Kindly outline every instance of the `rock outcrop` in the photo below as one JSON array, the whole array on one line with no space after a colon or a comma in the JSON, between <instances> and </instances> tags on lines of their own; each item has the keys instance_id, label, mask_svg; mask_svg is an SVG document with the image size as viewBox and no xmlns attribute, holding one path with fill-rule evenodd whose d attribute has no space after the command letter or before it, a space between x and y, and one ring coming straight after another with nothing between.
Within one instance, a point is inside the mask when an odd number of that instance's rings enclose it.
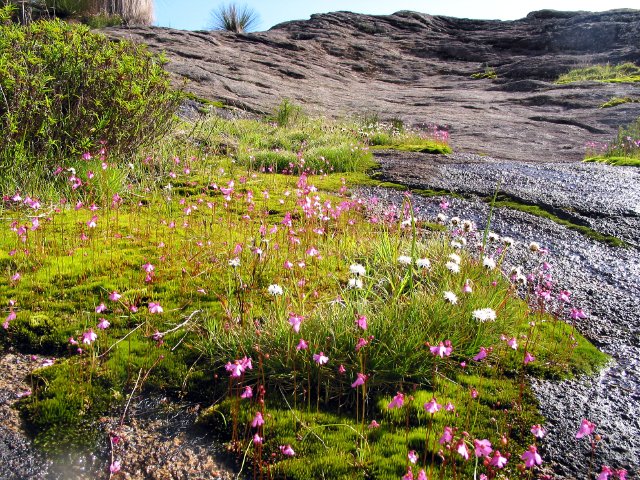
<instances>
[{"instance_id":1,"label":"rock outcrop","mask_svg":"<svg viewBox=\"0 0 640 480\"><path fill-rule=\"evenodd\" d=\"M552 80L573 67L599 63L640 62L640 10L615 10L604 13L541 11L515 21L485 21L451 18L404 11L388 16L372 16L341 12L311 16L311 20L282 23L265 32L249 34L180 31L164 28L130 28L106 29L109 36L147 43L155 52L165 52L169 61L167 68L179 78L188 79L186 89L197 95L258 112L270 111L285 97L305 105L307 110L338 117L359 114L376 114L382 119L399 118L411 124L433 123L450 128L453 147L506 159L536 161L571 161L583 158L586 141L607 141L619 126L640 117L640 103L631 103L604 109L597 108L611 98L639 95L640 88L631 84L605 84L593 82L557 86ZM499 78L473 80L470 75L492 67Z\"/></svg>"}]
</instances>

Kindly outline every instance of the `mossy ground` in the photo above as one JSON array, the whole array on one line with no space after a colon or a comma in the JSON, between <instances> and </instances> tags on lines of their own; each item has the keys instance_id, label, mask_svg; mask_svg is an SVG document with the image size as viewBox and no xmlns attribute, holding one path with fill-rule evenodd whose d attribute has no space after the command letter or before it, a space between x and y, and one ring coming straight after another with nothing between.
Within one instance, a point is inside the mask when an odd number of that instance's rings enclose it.
<instances>
[{"instance_id":1,"label":"mossy ground","mask_svg":"<svg viewBox=\"0 0 640 480\"><path fill-rule=\"evenodd\" d=\"M186 124L130 165L112 163L82 190L70 190L63 177L58 185L67 200L49 199L38 215L27 209L4 206L4 234L0 240L0 305L17 314L0 333L2 346L57 357L54 365L37 370L32 377L34 393L20 404L39 444L53 449L86 439L95 419L122 404L136 387L190 396L196 401L214 404L214 414L204 419L253 460L254 469L267 469L277 478L395 478L406 471L408 449L420 452L420 465L432 472L472 472L472 463L462 462L451 449L440 459L437 439L445 425L455 426L458 440L489 439L514 456L508 470L516 475L519 456L532 441L528 428L542 420L524 379L526 374L556 378L595 371L607 358L562 321L530 309L499 270L487 271L472 253L462 253L459 275L445 265L453 250L449 228L424 222L411 223L410 202L402 211L350 198L352 184L374 182L364 173L373 166L370 137L354 127L311 120L282 127L267 122L213 118L201 124ZM265 413L264 444L259 449L250 442L255 431L247 424L257 408ZM244 356L253 357L254 368L232 379L224 366ZM454 413L428 415L422 405L433 397L455 405ZM404 409L391 411L386 406L397 390L415 398ZM445 359L432 355L428 347L450 339L455 352ZM429 271L398 263L399 256L432 259ZM349 288L354 262L366 268L362 288ZM495 323L473 320L474 310L491 307L498 314ZM422 145L414 135L393 134L393 145ZM481 347L493 348L486 362L470 360ZM278 447L290 443L298 454L293 458L282 458ZM518 339L521 346L516 352L499 339L502 334ZM318 366L311 355L323 350L330 358L328 365ZM444 300L443 291L457 292L461 298L455 306ZM354 326L356 315L366 315L370 326L365 330ZM299 335L289 324L294 313L303 317ZM368 376L364 387L352 388L357 372ZM240 400L239 395L249 385L256 393L252 400ZM282 285L283 296L268 295L269 285ZM96 341L82 342L89 328L98 333ZM534 363L523 363L525 349L537 357ZM504 251L495 245L491 251L500 264ZM295 349L303 334L309 350ZM460 293L467 281L473 285L473 294ZM96 327L103 317L111 324L103 331ZM151 303L161 304L164 313L152 313ZM367 428L374 419L381 427ZM532 286L521 294L534 295Z\"/></svg>"},{"instance_id":2,"label":"mossy ground","mask_svg":"<svg viewBox=\"0 0 640 480\"><path fill-rule=\"evenodd\" d=\"M589 157L584 160L585 162L594 163L602 163L617 166L623 166L640 167L640 158L617 156L597 156L595 157Z\"/></svg>"}]
</instances>

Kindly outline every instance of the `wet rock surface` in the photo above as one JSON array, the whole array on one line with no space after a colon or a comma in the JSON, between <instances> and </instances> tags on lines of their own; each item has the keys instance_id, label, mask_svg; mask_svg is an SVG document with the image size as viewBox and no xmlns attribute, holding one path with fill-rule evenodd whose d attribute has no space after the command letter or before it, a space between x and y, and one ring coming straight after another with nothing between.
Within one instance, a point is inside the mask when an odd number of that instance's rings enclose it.
<instances>
[{"instance_id":1,"label":"wet rock surface","mask_svg":"<svg viewBox=\"0 0 640 480\"><path fill-rule=\"evenodd\" d=\"M126 38L147 44L153 52L166 52L168 69L178 80L187 79L186 89L199 96L256 112L270 112L284 97L303 105L306 111L339 117L376 113L381 119L401 118L406 124L437 124L449 128L454 148L511 160L553 162L582 159L586 141L608 141L621 125L629 123L640 115L640 103L629 103L610 108L598 108L613 97L637 97L639 87L629 84L606 84L593 82L565 85L551 83L561 74L577 66L640 60L640 10L619 10L601 13L539 11L517 21L486 21L450 18L406 11L383 17L340 12L312 16L310 20L282 23L265 32L245 34L182 31L163 28L111 28L104 31L114 38ZM474 80L470 75L486 71L486 67L493 68L499 78Z\"/></svg>"},{"instance_id":2,"label":"wet rock surface","mask_svg":"<svg viewBox=\"0 0 640 480\"><path fill-rule=\"evenodd\" d=\"M601 465L627 469L634 479L640 472L640 324L637 319L640 308L640 259L638 218L628 212L636 208L640 187L637 170L599 165L565 164L530 164L504 161L467 154L456 154L426 159L422 156L400 152L387 152L380 155L381 177L420 189L447 189L463 194L465 198L447 198L451 205L447 214L471 219L482 228L487 222L490 206L480 198L492 195L501 174L507 175L500 188L537 204L546 204L552 198L568 210L579 208L595 229L615 231L631 245L627 248L613 247L591 239L549 220L507 208L495 209L490 228L521 243L519 247L509 254L507 261L531 269L539 262L521 246L535 240L549 250L547 261L553 266L552 273L557 286L572 291L572 304L584 309L589 316L577 324L578 330L612 358L612 363L596 377L560 382L534 380L533 384L549 433L543 443L546 461L551 463L556 479L586 479L592 447L587 439L577 440L575 436L582 419L586 418L595 423L602 438L596 449L593 464L599 473ZM438 199L413 195L413 205L419 215L432 221L440 211ZM359 195L401 205L404 194L392 190L376 188L359 190ZM619 218L630 218L633 223L627 228Z\"/></svg>"}]
</instances>

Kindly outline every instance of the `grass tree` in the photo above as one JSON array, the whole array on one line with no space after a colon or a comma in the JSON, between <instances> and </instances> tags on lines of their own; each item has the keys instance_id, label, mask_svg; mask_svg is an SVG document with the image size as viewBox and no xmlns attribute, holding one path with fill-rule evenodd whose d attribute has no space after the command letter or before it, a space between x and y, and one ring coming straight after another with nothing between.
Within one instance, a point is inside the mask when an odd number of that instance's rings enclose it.
<instances>
[{"instance_id":1,"label":"grass tree","mask_svg":"<svg viewBox=\"0 0 640 480\"><path fill-rule=\"evenodd\" d=\"M244 33L255 29L259 22L259 15L255 10L245 5L240 6L234 3L229 4L223 4L212 11L212 16L211 29L227 31L238 33Z\"/></svg>"}]
</instances>

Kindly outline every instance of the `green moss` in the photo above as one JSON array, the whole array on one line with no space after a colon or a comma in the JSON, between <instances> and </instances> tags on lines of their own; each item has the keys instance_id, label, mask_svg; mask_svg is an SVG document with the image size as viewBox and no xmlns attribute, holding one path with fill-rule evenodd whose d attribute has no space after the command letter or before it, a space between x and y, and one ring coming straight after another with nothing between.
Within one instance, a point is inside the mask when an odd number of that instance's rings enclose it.
<instances>
[{"instance_id":1,"label":"green moss","mask_svg":"<svg viewBox=\"0 0 640 480\"><path fill-rule=\"evenodd\" d=\"M472 74L470 78L477 79L496 79L498 76L494 68L490 67L486 67L484 71Z\"/></svg>"},{"instance_id":2,"label":"green moss","mask_svg":"<svg viewBox=\"0 0 640 480\"><path fill-rule=\"evenodd\" d=\"M640 102L640 99L633 98L629 97L613 97L608 101L599 106L599 108L609 108L628 103L636 103Z\"/></svg>"},{"instance_id":3,"label":"green moss","mask_svg":"<svg viewBox=\"0 0 640 480\"><path fill-rule=\"evenodd\" d=\"M640 167L640 158L629 157L611 156L612 157L604 156L598 156L594 157L588 157L583 161L588 162L602 163L617 166L621 166Z\"/></svg>"},{"instance_id":4,"label":"green moss","mask_svg":"<svg viewBox=\"0 0 640 480\"><path fill-rule=\"evenodd\" d=\"M574 223L573 221L563 218L536 205L525 204L503 196L493 204L497 207L509 208L521 211L540 217L545 218L572 230L577 231L589 238L616 247L623 247L627 245L624 241L614 236L601 233L587 226ZM486 202L492 202L492 198L486 198Z\"/></svg>"},{"instance_id":5,"label":"green moss","mask_svg":"<svg viewBox=\"0 0 640 480\"><path fill-rule=\"evenodd\" d=\"M183 96L188 99L195 101L202 105L209 107L218 108L225 108L227 107L222 101L212 100L199 96L191 92L183 92Z\"/></svg>"}]
</instances>

